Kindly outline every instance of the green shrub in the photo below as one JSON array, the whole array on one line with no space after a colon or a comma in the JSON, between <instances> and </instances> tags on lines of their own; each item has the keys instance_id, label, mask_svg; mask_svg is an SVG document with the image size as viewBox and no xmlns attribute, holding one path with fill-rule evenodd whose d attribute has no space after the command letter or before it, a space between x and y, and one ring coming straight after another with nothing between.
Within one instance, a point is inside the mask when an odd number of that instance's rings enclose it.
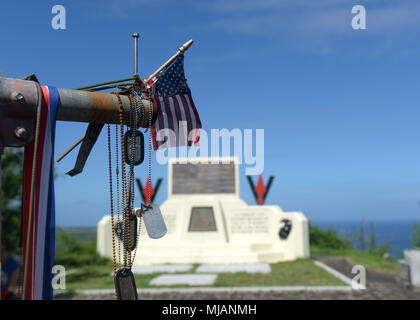
<instances>
[{"instance_id":1,"label":"green shrub","mask_svg":"<svg viewBox=\"0 0 420 320\"><path fill-rule=\"evenodd\" d=\"M346 235L340 234L331 227L327 227L325 230L313 225L310 225L310 245L322 249L354 249L362 252L366 252L372 255L382 256L390 251L390 246L389 242L382 245L377 245L376 236L372 222L370 225L370 230L368 235L366 235L364 223L362 222L355 232ZM419 228L419 238L420 236L420 226Z\"/></svg>"},{"instance_id":2,"label":"green shrub","mask_svg":"<svg viewBox=\"0 0 420 320\"><path fill-rule=\"evenodd\" d=\"M420 248L420 224L416 223L414 223L411 228L412 230L411 238L410 241L410 245L416 248Z\"/></svg>"},{"instance_id":3,"label":"green shrub","mask_svg":"<svg viewBox=\"0 0 420 320\"><path fill-rule=\"evenodd\" d=\"M63 229L59 228L57 230L57 236L60 241L60 245L57 249L55 256L55 264L64 266L67 268L75 268L87 266L92 265L99 265L108 263L109 259L102 257L97 253L96 248L96 240L94 236L89 242L83 242L75 237L65 233Z\"/></svg>"},{"instance_id":4,"label":"green shrub","mask_svg":"<svg viewBox=\"0 0 420 320\"><path fill-rule=\"evenodd\" d=\"M93 254L76 254L65 252L58 252L55 257L55 264L64 266L67 268L75 268L87 266L92 265L104 264L108 262L108 259L100 256L96 253L92 255Z\"/></svg>"},{"instance_id":5,"label":"green shrub","mask_svg":"<svg viewBox=\"0 0 420 320\"><path fill-rule=\"evenodd\" d=\"M0 200L1 200L2 220L2 241L6 241L14 245L14 247L19 248L20 244L21 228L21 204L22 194L23 172L23 148L5 148L4 153L1 158L2 178Z\"/></svg>"},{"instance_id":6,"label":"green shrub","mask_svg":"<svg viewBox=\"0 0 420 320\"><path fill-rule=\"evenodd\" d=\"M343 238L333 229L329 227L324 230L314 225L310 224L309 233L310 240L310 244L319 248L338 249L345 249L350 248L350 241Z\"/></svg>"}]
</instances>

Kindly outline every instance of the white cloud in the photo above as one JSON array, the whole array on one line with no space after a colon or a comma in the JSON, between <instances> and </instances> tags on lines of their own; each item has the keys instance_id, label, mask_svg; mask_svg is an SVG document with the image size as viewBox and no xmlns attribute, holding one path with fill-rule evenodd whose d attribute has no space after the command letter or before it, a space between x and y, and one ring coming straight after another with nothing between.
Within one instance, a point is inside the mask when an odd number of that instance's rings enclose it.
<instances>
[{"instance_id":1,"label":"white cloud","mask_svg":"<svg viewBox=\"0 0 420 320\"><path fill-rule=\"evenodd\" d=\"M330 53L338 50L347 51L361 44L366 52L375 55L383 51L389 51L391 42L396 52L418 51L412 47L413 39L420 34L420 0L372 0L368 1L344 0L220 0L207 1L185 0L156 0L152 1L138 0L123 0L116 2L111 0L101 4L103 9L117 19L128 19L145 15L154 20L159 21L179 15L184 15L188 18L181 24L173 25L170 30L181 33L189 32L212 33L219 33L243 36L249 36L262 39L267 50L260 48L258 49L264 51L284 48L307 52ZM350 12L355 4L365 5L367 12L367 30L352 30L351 21L354 15ZM357 44L352 43L353 39Z\"/></svg>"},{"instance_id":2,"label":"white cloud","mask_svg":"<svg viewBox=\"0 0 420 320\"><path fill-rule=\"evenodd\" d=\"M287 50L325 54L341 52L360 55L362 50L364 55L376 56L385 52L392 52L397 56L413 56L418 49L412 45L420 32L420 2L416 0L393 1L387 0L372 0L368 2L349 0L286 0L282 1L266 0L255 1L247 0L238 0L228 1L217 0L207 3L202 1L195 9L201 12L207 11L214 16L211 23L201 23L194 28L209 32L215 31L264 39L266 47L270 47L273 51L280 50ZM354 16L351 12L353 6L360 3L365 5L367 12L367 30L352 30L351 21Z\"/></svg>"},{"instance_id":3,"label":"white cloud","mask_svg":"<svg viewBox=\"0 0 420 320\"><path fill-rule=\"evenodd\" d=\"M289 1L280 1L267 0L253 1L245 0L243 1L230 1L226 2L216 1L207 7L210 12L215 12L216 19L207 26L212 29L222 29L226 31L244 34L255 35L286 34L301 34L325 36L340 34L355 35L350 26L353 17L351 10L355 2L344 0L333 0L315 1L311 0ZM395 1L386 5L379 5L379 1L372 1L366 6L367 12L368 28L371 35L390 31L419 31L412 28L420 27L420 2L411 1ZM198 9L205 11L206 5L201 4Z\"/></svg>"},{"instance_id":4,"label":"white cloud","mask_svg":"<svg viewBox=\"0 0 420 320\"><path fill-rule=\"evenodd\" d=\"M231 32L254 35L283 34L296 32L334 34L350 32L350 24L353 16L351 12L352 7L357 4L365 5L367 10L368 28L372 33L386 32L390 30L398 31L416 27L420 27L420 2L416 0L404 0L400 1L382 0L359 1L351 0L248 0L219 0L207 1L185 0L155 0L151 1L141 0L123 0L118 1L110 0L95 3L94 7L107 12L116 18L127 18L134 15L150 15L155 16L172 14L176 15L179 10L191 17L192 25L185 24L186 28L198 27L202 30L210 30L221 29ZM212 22L206 22L210 19L199 19L204 15L211 18Z\"/></svg>"}]
</instances>

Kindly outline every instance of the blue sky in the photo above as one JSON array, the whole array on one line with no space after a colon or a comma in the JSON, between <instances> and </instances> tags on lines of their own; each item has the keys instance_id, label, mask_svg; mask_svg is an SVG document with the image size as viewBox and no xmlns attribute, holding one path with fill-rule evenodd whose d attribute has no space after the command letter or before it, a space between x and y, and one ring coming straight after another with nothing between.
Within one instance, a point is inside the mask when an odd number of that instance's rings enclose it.
<instances>
[{"instance_id":1,"label":"blue sky","mask_svg":"<svg viewBox=\"0 0 420 320\"><path fill-rule=\"evenodd\" d=\"M140 32L139 72L144 79L173 54L180 45L191 38L196 41L185 57L186 76L205 129L220 128L265 129L265 182L271 174L275 179L267 198L267 204L277 204L287 211L303 211L310 220L382 220L401 219L420 220L420 185L419 110L420 3L415 0L394 1L304 0L261 0L169 1L94 0L88 1L3 1L0 7L0 75L19 78L34 72L42 83L64 88L70 88L130 76L132 72L132 32ZM109 209L108 194L106 136L104 130L87 163L83 174L72 178L63 175L73 166L77 153L73 152L55 167L61 175L56 182L57 225L95 225ZM56 158L84 133L87 124L58 122L56 137ZM51 7L57 4L65 5L67 13L67 30L51 29ZM367 30L351 29L351 8L357 4L365 5L367 12ZM156 200L160 204L167 198L167 167L153 162L153 183L159 176L165 179ZM242 166L241 171L241 197L249 204L255 203ZM146 169L142 166L136 168L136 175L145 181Z\"/></svg>"}]
</instances>

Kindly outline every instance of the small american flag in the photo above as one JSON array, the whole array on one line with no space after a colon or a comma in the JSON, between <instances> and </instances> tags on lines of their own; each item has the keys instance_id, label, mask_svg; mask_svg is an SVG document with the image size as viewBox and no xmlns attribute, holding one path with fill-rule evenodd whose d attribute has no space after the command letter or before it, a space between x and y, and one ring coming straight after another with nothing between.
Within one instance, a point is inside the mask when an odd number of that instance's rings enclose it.
<instances>
[{"instance_id":1,"label":"small american flag","mask_svg":"<svg viewBox=\"0 0 420 320\"><path fill-rule=\"evenodd\" d=\"M156 77L152 79L146 78L144 82L147 83L158 105L158 113L156 122L151 129L153 145L154 150L167 147L198 145L200 130L202 127L200 119L192 98L191 93L186 81L184 71L184 54L179 54L175 60L161 71Z\"/></svg>"}]
</instances>

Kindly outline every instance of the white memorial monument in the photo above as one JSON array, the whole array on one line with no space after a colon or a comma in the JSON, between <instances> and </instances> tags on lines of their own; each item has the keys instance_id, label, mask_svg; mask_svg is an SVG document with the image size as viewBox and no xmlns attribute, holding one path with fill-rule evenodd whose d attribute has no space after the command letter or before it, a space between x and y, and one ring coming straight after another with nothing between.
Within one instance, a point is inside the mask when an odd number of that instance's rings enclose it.
<instances>
[{"instance_id":1,"label":"white memorial monument","mask_svg":"<svg viewBox=\"0 0 420 320\"><path fill-rule=\"evenodd\" d=\"M227 264L234 263L254 263L263 262L272 263L309 257L309 242L308 219L300 212L284 212L278 205L249 206L240 198L239 187L239 166L236 158L190 158L188 159L170 159L168 170L168 199L160 206L167 228L167 234L159 239L152 239L148 237L144 224L142 224L134 265L162 264L207 263ZM97 241L97 250L102 255L112 258L111 219L108 214L102 218L98 224Z\"/></svg>"}]
</instances>

